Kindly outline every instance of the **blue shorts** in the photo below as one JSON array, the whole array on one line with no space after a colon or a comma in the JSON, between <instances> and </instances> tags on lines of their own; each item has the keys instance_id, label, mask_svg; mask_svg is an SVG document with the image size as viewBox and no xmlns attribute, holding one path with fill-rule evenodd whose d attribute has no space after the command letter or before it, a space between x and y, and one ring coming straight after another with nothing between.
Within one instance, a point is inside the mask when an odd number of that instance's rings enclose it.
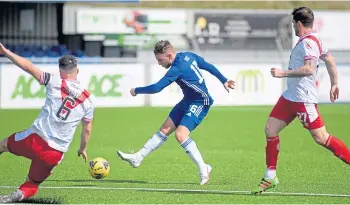
<instances>
[{"instance_id":1,"label":"blue shorts","mask_svg":"<svg viewBox=\"0 0 350 205\"><path fill-rule=\"evenodd\" d=\"M195 129L202 121L208 113L211 106L212 105L204 105L204 103L201 99L201 101L181 101L177 104L175 106L171 111L169 115L169 116L177 128L180 124L186 127L191 131Z\"/></svg>"}]
</instances>

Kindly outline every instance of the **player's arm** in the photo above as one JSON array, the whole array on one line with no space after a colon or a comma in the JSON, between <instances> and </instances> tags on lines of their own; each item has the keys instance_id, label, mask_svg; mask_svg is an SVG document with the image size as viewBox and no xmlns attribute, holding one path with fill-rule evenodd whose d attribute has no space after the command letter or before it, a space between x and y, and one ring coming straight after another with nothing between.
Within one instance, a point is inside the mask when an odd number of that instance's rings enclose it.
<instances>
[{"instance_id":1,"label":"player's arm","mask_svg":"<svg viewBox=\"0 0 350 205\"><path fill-rule=\"evenodd\" d=\"M135 88L135 93L138 94L152 94L157 93L161 91L166 87L172 83L174 81L171 81L167 78L164 75L164 77L157 82L157 83L147 86L143 87L139 87Z\"/></svg>"},{"instance_id":2,"label":"player's arm","mask_svg":"<svg viewBox=\"0 0 350 205\"><path fill-rule=\"evenodd\" d=\"M206 61L201 57L197 55L197 63L199 68L207 71L213 75L217 78L219 79L222 84L226 83L228 80L213 64L209 63Z\"/></svg>"},{"instance_id":3,"label":"player's arm","mask_svg":"<svg viewBox=\"0 0 350 205\"><path fill-rule=\"evenodd\" d=\"M230 80L225 77L214 65L205 61L204 58L201 57L197 55L197 63L199 68L207 71L213 75L223 84L225 89L229 92L229 89L234 89L235 83L233 80Z\"/></svg>"},{"instance_id":4,"label":"player's arm","mask_svg":"<svg viewBox=\"0 0 350 205\"><path fill-rule=\"evenodd\" d=\"M87 151L86 153L88 142L90 141L92 126L92 121L88 121L84 120L82 122L82 129L81 138L80 147L78 151L78 156L82 155L85 161L87 161Z\"/></svg>"},{"instance_id":5,"label":"player's arm","mask_svg":"<svg viewBox=\"0 0 350 205\"><path fill-rule=\"evenodd\" d=\"M331 85L337 85L338 83L338 77L336 65L335 61L332 55L328 54L326 55L322 55L320 58L321 60L325 62L328 73L330 77Z\"/></svg>"},{"instance_id":6,"label":"player's arm","mask_svg":"<svg viewBox=\"0 0 350 205\"><path fill-rule=\"evenodd\" d=\"M320 59L324 61L326 65L327 70L330 77L331 84L330 97L331 102L333 102L339 98L339 94L338 77L337 70L335 61L333 57L330 54L326 53L328 54L321 55Z\"/></svg>"},{"instance_id":7,"label":"player's arm","mask_svg":"<svg viewBox=\"0 0 350 205\"><path fill-rule=\"evenodd\" d=\"M28 60L20 56L19 56L7 49L0 43L0 53L3 54L9 59L16 65L26 72L33 76L38 82L40 82L42 73L38 68L36 68L34 64Z\"/></svg>"},{"instance_id":8,"label":"player's arm","mask_svg":"<svg viewBox=\"0 0 350 205\"><path fill-rule=\"evenodd\" d=\"M91 96L87 99L91 102L90 104L86 104L87 111L83 119L82 120L82 127L81 138L80 147L78 151L78 156L82 155L85 161L87 161L87 147L88 143L90 140L92 127L92 123L94 112L94 108L93 104L91 100Z\"/></svg>"},{"instance_id":9,"label":"player's arm","mask_svg":"<svg viewBox=\"0 0 350 205\"><path fill-rule=\"evenodd\" d=\"M80 149L82 150L86 150L88 142L89 142L91 134L92 126L92 121L88 121L84 120L82 122L82 127L81 140Z\"/></svg>"},{"instance_id":10,"label":"player's arm","mask_svg":"<svg viewBox=\"0 0 350 205\"><path fill-rule=\"evenodd\" d=\"M166 87L176 80L180 77L181 73L180 69L174 66L170 68L170 69L163 78L160 79L157 83L147 86L143 87L139 87L135 88L134 93L135 91L135 95L140 94L152 94L157 93L161 91Z\"/></svg>"},{"instance_id":11,"label":"player's arm","mask_svg":"<svg viewBox=\"0 0 350 205\"><path fill-rule=\"evenodd\" d=\"M317 59L315 58L310 58L312 59L308 59L304 60L304 65L296 69L292 70L282 71L282 77L303 77L312 75L316 72L317 66Z\"/></svg>"},{"instance_id":12,"label":"player's arm","mask_svg":"<svg viewBox=\"0 0 350 205\"><path fill-rule=\"evenodd\" d=\"M319 48L316 42L312 40L311 40L306 39L301 42L302 44L302 50L299 52L303 52L301 54L304 59L304 65L296 69L284 71L279 70L279 69L272 68L271 71L272 76L277 77L303 77L307 76L314 75L317 69L317 58L321 55L320 52Z\"/></svg>"}]
</instances>

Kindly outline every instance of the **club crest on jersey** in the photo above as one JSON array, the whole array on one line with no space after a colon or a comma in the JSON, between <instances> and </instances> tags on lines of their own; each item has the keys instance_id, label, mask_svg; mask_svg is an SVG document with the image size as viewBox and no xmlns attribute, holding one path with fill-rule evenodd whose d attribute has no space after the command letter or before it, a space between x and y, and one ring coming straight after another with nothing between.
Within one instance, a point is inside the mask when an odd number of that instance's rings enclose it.
<instances>
[{"instance_id":1,"label":"club crest on jersey","mask_svg":"<svg viewBox=\"0 0 350 205\"><path fill-rule=\"evenodd\" d=\"M310 44L306 42L304 43L306 43L305 47L309 50L312 50L312 48Z\"/></svg>"}]
</instances>

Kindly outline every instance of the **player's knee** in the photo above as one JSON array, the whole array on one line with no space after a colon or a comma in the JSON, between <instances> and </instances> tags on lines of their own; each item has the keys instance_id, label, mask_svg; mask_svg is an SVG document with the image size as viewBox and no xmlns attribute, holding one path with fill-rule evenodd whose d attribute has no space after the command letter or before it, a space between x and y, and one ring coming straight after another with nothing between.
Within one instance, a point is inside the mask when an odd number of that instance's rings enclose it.
<instances>
[{"instance_id":1,"label":"player's knee","mask_svg":"<svg viewBox=\"0 0 350 205\"><path fill-rule=\"evenodd\" d=\"M176 130L175 133L176 140L180 143L182 143L188 136L188 135L180 130Z\"/></svg>"},{"instance_id":2,"label":"player's knee","mask_svg":"<svg viewBox=\"0 0 350 205\"><path fill-rule=\"evenodd\" d=\"M163 124L159 130L161 132L165 135L168 136L171 134L172 134L172 133L176 128L172 120L170 119L172 118L168 118Z\"/></svg>"},{"instance_id":3,"label":"player's knee","mask_svg":"<svg viewBox=\"0 0 350 205\"><path fill-rule=\"evenodd\" d=\"M159 131L163 134L167 136L168 136L172 133L173 129L171 127L167 127L163 126L164 127L161 127Z\"/></svg>"},{"instance_id":4,"label":"player's knee","mask_svg":"<svg viewBox=\"0 0 350 205\"><path fill-rule=\"evenodd\" d=\"M277 129L274 128L271 124L267 123L265 126L265 133L267 137L276 136L278 135Z\"/></svg>"},{"instance_id":5,"label":"player's knee","mask_svg":"<svg viewBox=\"0 0 350 205\"><path fill-rule=\"evenodd\" d=\"M329 137L329 133L327 131L325 127L322 127L317 129L311 130L310 129L310 134L311 134L316 143L323 146L326 145L327 141Z\"/></svg>"},{"instance_id":6,"label":"player's knee","mask_svg":"<svg viewBox=\"0 0 350 205\"><path fill-rule=\"evenodd\" d=\"M7 142L8 138L6 138L0 141L0 146L7 147Z\"/></svg>"},{"instance_id":7,"label":"player's knee","mask_svg":"<svg viewBox=\"0 0 350 205\"><path fill-rule=\"evenodd\" d=\"M316 134L312 134L313 138L317 144L322 145L322 146L326 145L329 135L328 133L318 133Z\"/></svg>"},{"instance_id":8,"label":"player's knee","mask_svg":"<svg viewBox=\"0 0 350 205\"><path fill-rule=\"evenodd\" d=\"M0 141L0 153L4 152L8 152L9 151L7 147L8 138L6 138Z\"/></svg>"}]
</instances>

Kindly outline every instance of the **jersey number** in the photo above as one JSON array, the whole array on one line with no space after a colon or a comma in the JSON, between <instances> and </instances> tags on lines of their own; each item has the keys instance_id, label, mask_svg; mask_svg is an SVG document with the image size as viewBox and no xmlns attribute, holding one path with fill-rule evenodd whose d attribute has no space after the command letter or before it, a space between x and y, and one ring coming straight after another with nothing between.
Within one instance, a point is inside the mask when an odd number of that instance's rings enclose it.
<instances>
[{"instance_id":1,"label":"jersey number","mask_svg":"<svg viewBox=\"0 0 350 205\"><path fill-rule=\"evenodd\" d=\"M67 119L71 112L71 108L69 106L68 108L67 102L69 101L72 107L73 106L74 106L76 102L75 101L72 97L68 96L66 97L65 97L57 113L56 114L57 117L64 121L67 120Z\"/></svg>"},{"instance_id":2,"label":"jersey number","mask_svg":"<svg viewBox=\"0 0 350 205\"><path fill-rule=\"evenodd\" d=\"M196 113L196 112L198 108L198 106L196 105L191 105L190 108L190 112L195 113Z\"/></svg>"},{"instance_id":3,"label":"jersey number","mask_svg":"<svg viewBox=\"0 0 350 205\"><path fill-rule=\"evenodd\" d=\"M201 84L204 80L204 79L201 74L199 70L199 68L196 61L193 61L190 67L191 67L191 68L195 73L199 79L199 83Z\"/></svg>"},{"instance_id":4,"label":"jersey number","mask_svg":"<svg viewBox=\"0 0 350 205\"><path fill-rule=\"evenodd\" d=\"M299 112L298 111L297 116L302 123L306 123L307 121L307 113L305 112Z\"/></svg>"},{"instance_id":5,"label":"jersey number","mask_svg":"<svg viewBox=\"0 0 350 205\"><path fill-rule=\"evenodd\" d=\"M189 111L193 113L194 115L198 117L199 115L202 111L203 106L191 105L189 109Z\"/></svg>"}]
</instances>

